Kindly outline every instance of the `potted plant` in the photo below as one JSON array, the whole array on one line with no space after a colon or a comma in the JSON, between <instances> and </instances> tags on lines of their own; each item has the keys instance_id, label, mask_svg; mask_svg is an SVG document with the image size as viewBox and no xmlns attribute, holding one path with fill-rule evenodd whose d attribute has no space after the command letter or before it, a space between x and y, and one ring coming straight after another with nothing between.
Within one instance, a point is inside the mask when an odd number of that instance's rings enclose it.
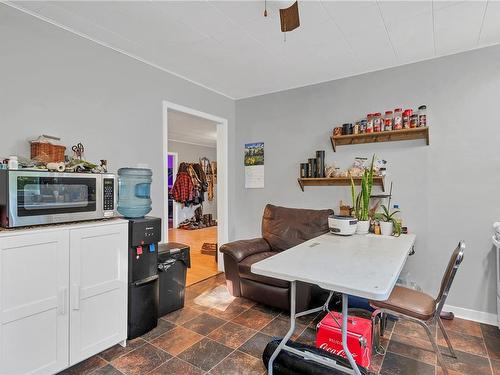
<instances>
[{"instance_id":1,"label":"potted plant","mask_svg":"<svg viewBox=\"0 0 500 375\"><path fill-rule=\"evenodd\" d=\"M370 225L369 216L369 206L372 188L373 186L373 168L375 157L375 155L373 155L370 167L369 169L365 169L361 178L360 192L356 195L356 191L354 181L351 175L351 191L353 207L353 214L358 220L356 234L368 234Z\"/></svg>"},{"instance_id":2,"label":"potted plant","mask_svg":"<svg viewBox=\"0 0 500 375\"><path fill-rule=\"evenodd\" d=\"M401 225L399 221L395 217L396 214L400 212L399 210L391 211L384 205L382 205L383 213L377 213L375 216L376 219L379 220L381 232L382 235L390 236L394 234L395 236L399 236L401 233Z\"/></svg>"}]
</instances>

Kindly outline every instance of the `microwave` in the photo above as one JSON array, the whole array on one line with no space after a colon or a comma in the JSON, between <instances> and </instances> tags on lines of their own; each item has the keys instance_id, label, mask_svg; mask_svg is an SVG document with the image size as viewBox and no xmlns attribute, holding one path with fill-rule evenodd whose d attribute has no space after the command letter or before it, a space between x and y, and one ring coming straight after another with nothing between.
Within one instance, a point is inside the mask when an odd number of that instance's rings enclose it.
<instances>
[{"instance_id":1,"label":"microwave","mask_svg":"<svg viewBox=\"0 0 500 375\"><path fill-rule=\"evenodd\" d=\"M63 173L20 169L22 170L0 170L0 225L6 228L101 219L115 216L116 194L116 177L112 174L68 173Z\"/></svg>"}]
</instances>

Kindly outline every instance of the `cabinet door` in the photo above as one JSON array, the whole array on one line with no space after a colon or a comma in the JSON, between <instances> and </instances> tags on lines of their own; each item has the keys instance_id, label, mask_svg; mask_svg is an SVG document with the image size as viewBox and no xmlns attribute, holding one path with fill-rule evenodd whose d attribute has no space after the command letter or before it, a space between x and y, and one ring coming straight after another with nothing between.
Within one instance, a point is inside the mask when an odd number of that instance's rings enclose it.
<instances>
[{"instance_id":1,"label":"cabinet door","mask_svg":"<svg viewBox=\"0 0 500 375\"><path fill-rule=\"evenodd\" d=\"M37 232L0 238L0 374L53 374L67 367L69 360L68 330L69 326L68 299L69 272L69 232L65 230Z\"/></svg>"},{"instance_id":2,"label":"cabinet door","mask_svg":"<svg viewBox=\"0 0 500 375\"><path fill-rule=\"evenodd\" d=\"M128 227L127 222L110 225L103 225L70 230L70 365L75 364L114 345L127 337L127 263Z\"/></svg>"}]
</instances>

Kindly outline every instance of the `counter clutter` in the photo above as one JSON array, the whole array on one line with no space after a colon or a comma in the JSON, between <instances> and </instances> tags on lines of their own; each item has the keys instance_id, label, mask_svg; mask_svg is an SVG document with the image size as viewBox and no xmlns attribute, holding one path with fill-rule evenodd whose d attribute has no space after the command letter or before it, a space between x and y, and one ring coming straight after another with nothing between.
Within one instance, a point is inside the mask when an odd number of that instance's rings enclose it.
<instances>
[{"instance_id":1,"label":"counter clutter","mask_svg":"<svg viewBox=\"0 0 500 375\"><path fill-rule=\"evenodd\" d=\"M358 234L374 233L375 235L398 236L402 233L407 233L407 228L403 228L402 223L402 219L397 215L400 213L398 205L394 205L392 212L390 208L391 204L393 184L391 184L389 195L377 196L372 196L373 178L378 172L376 167L378 162L374 154L369 165L365 164L357 168L362 169L361 184L360 191L356 193L356 187L351 174L351 189L352 207L347 207L340 201L340 207L349 213L350 224L354 227L353 230ZM381 199L388 199L387 205L381 204ZM376 199L375 203L371 205L372 199ZM380 206L383 212L377 212Z\"/></svg>"},{"instance_id":2,"label":"counter clutter","mask_svg":"<svg viewBox=\"0 0 500 375\"><path fill-rule=\"evenodd\" d=\"M45 170L57 172L72 172L107 173L107 160L100 160L99 165L85 160L84 152L85 150L83 143L78 143L71 148L73 152L72 156L65 155L66 147L60 144L60 138L47 135L42 135L35 139L30 141L30 158L12 155L6 158L0 159L0 169L8 169L12 170L19 169L24 169Z\"/></svg>"}]
</instances>

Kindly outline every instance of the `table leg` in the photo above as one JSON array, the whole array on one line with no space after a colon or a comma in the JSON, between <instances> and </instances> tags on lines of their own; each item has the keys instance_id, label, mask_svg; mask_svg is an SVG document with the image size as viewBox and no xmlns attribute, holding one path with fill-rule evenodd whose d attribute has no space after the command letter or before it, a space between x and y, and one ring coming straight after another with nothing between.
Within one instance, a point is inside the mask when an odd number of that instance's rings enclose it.
<instances>
[{"instance_id":1,"label":"table leg","mask_svg":"<svg viewBox=\"0 0 500 375\"><path fill-rule=\"evenodd\" d=\"M273 375L273 364L280 351L281 351L293 334L295 330L296 308L296 281L292 281L290 287L291 292L290 311L290 328L289 330L275 350L269 360L268 367L268 374Z\"/></svg>"},{"instance_id":2,"label":"table leg","mask_svg":"<svg viewBox=\"0 0 500 375\"><path fill-rule=\"evenodd\" d=\"M348 295L342 293L342 325L341 329L342 335L342 343L344 352L353 370L356 375L362 375L353 357L348 348L347 341L348 314Z\"/></svg>"}]
</instances>

